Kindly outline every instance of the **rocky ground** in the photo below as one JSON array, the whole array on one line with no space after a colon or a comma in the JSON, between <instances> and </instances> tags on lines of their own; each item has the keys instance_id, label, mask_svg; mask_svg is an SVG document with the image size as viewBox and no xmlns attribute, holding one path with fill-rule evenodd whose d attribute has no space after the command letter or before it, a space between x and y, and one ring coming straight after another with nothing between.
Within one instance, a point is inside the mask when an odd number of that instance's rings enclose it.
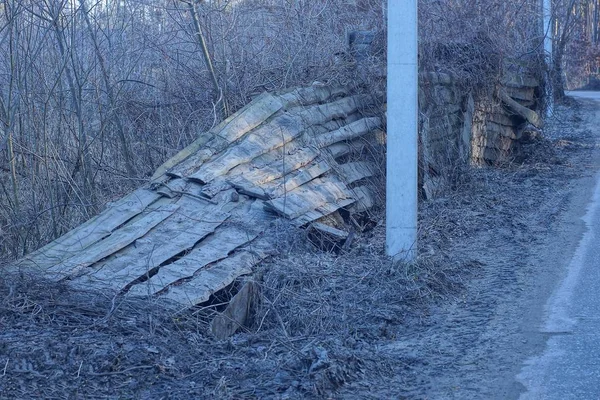
<instances>
[{"instance_id":1,"label":"rocky ground","mask_svg":"<svg viewBox=\"0 0 600 400\"><path fill-rule=\"evenodd\" d=\"M28 276L3 276L0 280L0 399L293 399L306 398L503 399L516 397L521 389L514 378L526 356L544 343L544 338L532 331L539 316L535 308L550 290L560 272L547 260L564 258L577 238L577 222L567 226L563 221L574 221L587 194L584 183L597 172L595 136L591 131L592 102L569 103L558 108L543 136L526 145L524 163L512 163L496 168L476 168L466 172L454 191L420 206L419 262L409 265L394 265L383 256L384 226L378 226L359 238L347 254L326 254L309 245L303 233L281 225L281 256L260 267L260 305L250 329L220 343L206 335L208 308L174 316L149 301L117 300L102 295L78 292Z\"/></svg>"}]
</instances>

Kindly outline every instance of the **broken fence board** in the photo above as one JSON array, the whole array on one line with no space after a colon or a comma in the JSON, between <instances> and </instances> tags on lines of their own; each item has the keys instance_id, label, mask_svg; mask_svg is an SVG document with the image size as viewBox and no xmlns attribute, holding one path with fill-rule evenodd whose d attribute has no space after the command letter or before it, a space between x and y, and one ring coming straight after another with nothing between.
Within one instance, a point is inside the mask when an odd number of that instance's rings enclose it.
<instances>
[{"instance_id":1,"label":"broken fence board","mask_svg":"<svg viewBox=\"0 0 600 400\"><path fill-rule=\"evenodd\" d=\"M257 237L257 233L249 231L239 226L225 224L201 242L188 254L182 258L172 263L161 267L157 273L148 280L132 287L129 292L132 295L144 296L145 295L153 295L163 290L167 287L182 280L192 278L196 272L209 265L226 258L232 252L238 248L252 241Z\"/></svg>"},{"instance_id":2,"label":"broken fence board","mask_svg":"<svg viewBox=\"0 0 600 400\"><path fill-rule=\"evenodd\" d=\"M360 186L355 188L351 189L353 196L356 201L350 208L351 211L357 213L366 211L370 209L374 206L375 202L372 190L366 186Z\"/></svg>"},{"instance_id":3,"label":"broken fence board","mask_svg":"<svg viewBox=\"0 0 600 400\"><path fill-rule=\"evenodd\" d=\"M347 125L337 130L320 136L315 139L316 144L320 148L328 146L341 141L355 139L381 127L381 119L378 117L370 117L368 118L364 118Z\"/></svg>"},{"instance_id":4,"label":"broken fence board","mask_svg":"<svg viewBox=\"0 0 600 400\"><path fill-rule=\"evenodd\" d=\"M215 158L201 165L198 170L188 177L206 183L225 174L240 164L247 163L257 157L283 146L297 137L307 129L315 125L324 124L335 119L345 117L357 111L370 97L358 95L340 99L331 103L307 107L298 107L273 117L270 122L259 127L245 136L237 143ZM201 159L206 157L200 154Z\"/></svg>"},{"instance_id":5,"label":"broken fence board","mask_svg":"<svg viewBox=\"0 0 600 400\"><path fill-rule=\"evenodd\" d=\"M291 154L287 154L280 160L274 162L262 168L253 170L241 175L230 178L229 182L235 185L241 182L249 182L253 185L261 187L266 184L281 178L299 169L304 167L313 161L319 155L316 151L308 147L306 147Z\"/></svg>"},{"instance_id":6,"label":"broken fence board","mask_svg":"<svg viewBox=\"0 0 600 400\"><path fill-rule=\"evenodd\" d=\"M194 278L179 285L170 287L168 291L159 295L158 299L177 303L187 308L193 306L206 302L212 294L228 286L238 277L252 273L252 267L262 260L260 256L247 251L240 251L220 261L206 269L199 271Z\"/></svg>"},{"instance_id":7,"label":"broken fence board","mask_svg":"<svg viewBox=\"0 0 600 400\"><path fill-rule=\"evenodd\" d=\"M80 252L109 235L115 229L137 215L155 201L162 197L157 193L147 189L139 189L112 204L108 209L38 250L28 255L16 265L19 266L33 266L46 269Z\"/></svg>"},{"instance_id":8,"label":"broken fence board","mask_svg":"<svg viewBox=\"0 0 600 400\"><path fill-rule=\"evenodd\" d=\"M349 233L347 232L319 222L313 222L309 227L319 232L320 234L325 235L334 239L340 241L347 239Z\"/></svg>"},{"instance_id":9,"label":"broken fence board","mask_svg":"<svg viewBox=\"0 0 600 400\"><path fill-rule=\"evenodd\" d=\"M348 185L363 179L374 176L375 170L375 166L373 163L361 161L351 162L337 166L336 170L341 177L344 182Z\"/></svg>"},{"instance_id":10,"label":"broken fence board","mask_svg":"<svg viewBox=\"0 0 600 400\"><path fill-rule=\"evenodd\" d=\"M250 281L245 283L241 289L233 297L224 311L216 316L210 323L210 328L213 335L217 340L223 340L232 335L240 328L246 325L252 312L252 305L258 289L257 285Z\"/></svg>"},{"instance_id":11,"label":"broken fence board","mask_svg":"<svg viewBox=\"0 0 600 400\"><path fill-rule=\"evenodd\" d=\"M359 154L363 152L366 147L366 140L358 138L360 139L347 142L338 142L331 145L326 148L333 158L336 159L350 154L357 153Z\"/></svg>"},{"instance_id":12,"label":"broken fence board","mask_svg":"<svg viewBox=\"0 0 600 400\"><path fill-rule=\"evenodd\" d=\"M317 125L336 119L345 118L355 113L361 108L371 103L372 99L370 96L364 95L356 95L343 98L336 101L315 106L307 107L299 107L290 111L298 114L302 119L306 121L308 126Z\"/></svg>"},{"instance_id":13,"label":"broken fence board","mask_svg":"<svg viewBox=\"0 0 600 400\"><path fill-rule=\"evenodd\" d=\"M305 213L315 209L325 204L330 203L335 204L342 200L352 198L351 193L342 182L337 179L334 175L328 175L326 179L318 178L289 192L284 196L266 202L266 204L280 214L285 216L290 219L294 219Z\"/></svg>"},{"instance_id":14,"label":"broken fence board","mask_svg":"<svg viewBox=\"0 0 600 400\"><path fill-rule=\"evenodd\" d=\"M214 232L195 245L193 249L183 257L169 264L163 265L154 276L145 282L135 285L131 288L130 293L136 295L143 295L154 294L162 290L167 286L184 279L193 277L194 273L207 265L211 264L224 258L230 253L240 247L251 243L249 247L253 250L257 250L259 246L252 243L261 233L269 219L264 210L261 201L247 200L239 207L232 209L230 218L223 224L218 227Z\"/></svg>"},{"instance_id":15,"label":"broken fence board","mask_svg":"<svg viewBox=\"0 0 600 400\"><path fill-rule=\"evenodd\" d=\"M201 148L213 137L213 134L209 132L202 132L196 140L168 160L156 169L151 179L153 182L164 176L167 171L182 162Z\"/></svg>"},{"instance_id":16,"label":"broken fence board","mask_svg":"<svg viewBox=\"0 0 600 400\"><path fill-rule=\"evenodd\" d=\"M263 93L256 98L249 104L237 112L223 124L214 130L215 134L225 140L228 145L239 139L246 134L260 125L284 107L284 103L280 98L269 93Z\"/></svg>"},{"instance_id":17,"label":"broken fence board","mask_svg":"<svg viewBox=\"0 0 600 400\"><path fill-rule=\"evenodd\" d=\"M95 243L91 246L68 259L47 269L48 274L57 281L77 273L80 270L112 254L130 244L139 238L143 236L154 227L174 213L179 207L173 203L153 210L148 210L144 212L145 215L136 221L120 228L101 241Z\"/></svg>"},{"instance_id":18,"label":"broken fence board","mask_svg":"<svg viewBox=\"0 0 600 400\"><path fill-rule=\"evenodd\" d=\"M170 259L193 247L229 218L230 214L218 211L218 206L212 205L187 197L183 197L176 203L180 208L172 215L160 223L143 237L137 240L131 245L114 254L107 259L89 267L92 271L72 281L71 286L100 288L109 286L116 290L121 290L134 281L147 275L149 271L155 268Z\"/></svg>"},{"instance_id":19,"label":"broken fence board","mask_svg":"<svg viewBox=\"0 0 600 400\"><path fill-rule=\"evenodd\" d=\"M298 136L306 126L299 117L288 114L284 114L276 117L272 122L252 132L235 145L231 147L214 159L202 165L199 170L188 177L204 183L208 183L217 177L225 174L238 165L249 162L255 158L261 155L283 146Z\"/></svg>"},{"instance_id":20,"label":"broken fence board","mask_svg":"<svg viewBox=\"0 0 600 400\"><path fill-rule=\"evenodd\" d=\"M178 154L173 161L167 161L168 165L168 173L173 176L184 177L196 170L206 161L215 154L221 151L234 142L263 123L283 107L283 102L277 97L268 93L264 93L220 124L211 130L211 140L207 141L202 141L200 145L184 149L181 155ZM208 147L203 150L202 147ZM190 157L193 153L194 157Z\"/></svg>"},{"instance_id":21,"label":"broken fence board","mask_svg":"<svg viewBox=\"0 0 600 400\"><path fill-rule=\"evenodd\" d=\"M264 189L270 198L275 198L283 196L287 193L305 184L331 170L331 167L327 161L321 160L316 163L311 165L304 169L293 171L295 172L275 181L269 183Z\"/></svg>"},{"instance_id":22,"label":"broken fence board","mask_svg":"<svg viewBox=\"0 0 600 400\"><path fill-rule=\"evenodd\" d=\"M186 180L178 178L167 182L162 182L156 191L160 195L170 198L178 197L185 189L187 185Z\"/></svg>"},{"instance_id":23,"label":"broken fence board","mask_svg":"<svg viewBox=\"0 0 600 400\"><path fill-rule=\"evenodd\" d=\"M292 220L293 224L298 227L301 227L311 222L318 220L331 214L339 210L339 209L346 208L354 204L356 200L352 198L348 199L341 200L336 203L329 203L325 204L298 217Z\"/></svg>"}]
</instances>

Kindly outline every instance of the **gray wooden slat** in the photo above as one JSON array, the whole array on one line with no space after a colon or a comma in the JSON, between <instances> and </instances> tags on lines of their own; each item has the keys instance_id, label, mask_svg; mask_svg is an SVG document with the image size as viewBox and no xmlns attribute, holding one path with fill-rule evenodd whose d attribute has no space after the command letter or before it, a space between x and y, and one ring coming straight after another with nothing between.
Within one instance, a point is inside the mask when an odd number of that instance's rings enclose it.
<instances>
[{"instance_id":1,"label":"gray wooden slat","mask_svg":"<svg viewBox=\"0 0 600 400\"><path fill-rule=\"evenodd\" d=\"M253 170L237 176L233 176L228 180L231 184L237 187L243 187L248 184L260 187L264 189L267 183L277 180L299 169L304 167L313 161L319 155L316 151L308 147L299 150L292 154L288 154L280 160L274 162L262 168Z\"/></svg>"},{"instance_id":2,"label":"gray wooden slat","mask_svg":"<svg viewBox=\"0 0 600 400\"><path fill-rule=\"evenodd\" d=\"M231 217L216 229L213 233L202 240L187 254L182 258L172 263L161 266L157 274L145 282L133 286L130 292L141 295L158 292L168 285L182 279L192 277L195 272L207 265L226 257L231 252L242 245L258 254L264 246L261 239L257 241L257 237L262 234L272 217L264 209L263 202L258 200L244 200L241 205L230 210ZM266 249L272 249L271 245Z\"/></svg>"},{"instance_id":3,"label":"gray wooden slat","mask_svg":"<svg viewBox=\"0 0 600 400\"><path fill-rule=\"evenodd\" d=\"M71 286L95 288L110 287L119 291L135 280L145 275L151 270L177 255L191 248L208 235L229 218L229 213L219 211L219 206L209 204L187 197L182 197L177 203L179 209L172 215L160 223L144 236L107 259L89 267L92 271L71 281Z\"/></svg>"},{"instance_id":4,"label":"gray wooden slat","mask_svg":"<svg viewBox=\"0 0 600 400\"><path fill-rule=\"evenodd\" d=\"M283 196L287 193L305 184L331 170L330 164L327 161L321 160L314 164L310 165L309 167L301 170L297 170L283 178L281 178L268 184L263 186L266 192L270 198L275 198Z\"/></svg>"},{"instance_id":5,"label":"gray wooden slat","mask_svg":"<svg viewBox=\"0 0 600 400\"><path fill-rule=\"evenodd\" d=\"M215 129L215 134L226 140L227 143L232 143L240 138L263 123L269 118L283 108L285 103L279 97L269 93L263 93L257 97L248 105L237 112L223 124Z\"/></svg>"},{"instance_id":6,"label":"gray wooden slat","mask_svg":"<svg viewBox=\"0 0 600 400\"><path fill-rule=\"evenodd\" d=\"M101 241L95 243L86 249L77 253L72 257L63 261L59 264L53 266L47 269L48 275L50 278L59 280L74 274L80 270L110 255L123 248L144 235L154 227L174 213L180 207L174 204L169 204L156 209L146 211L144 216L136 221L126 225L116 230L112 234Z\"/></svg>"},{"instance_id":7,"label":"gray wooden slat","mask_svg":"<svg viewBox=\"0 0 600 400\"><path fill-rule=\"evenodd\" d=\"M202 165L197 172L190 175L189 178L198 180L204 183L208 183L217 177L224 175L235 167L241 164L246 163L261 155L283 146L298 136L304 130L305 125L300 117L289 114L284 114L274 118L272 122L257 129L246 136L236 145L229 148L222 154L213 160Z\"/></svg>"},{"instance_id":8,"label":"gray wooden slat","mask_svg":"<svg viewBox=\"0 0 600 400\"><path fill-rule=\"evenodd\" d=\"M372 100L371 96L363 95L356 95L347 97L331 102L315 106L307 107L298 107L298 111L296 111L301 118L306 121L309 126L321 124L334 119L345 118L357 112L362 107L369 104Z\"/></svg>"},{"instance_id":9,"label":"gray wooden slat","mask_svg":"<svg viewBox=\"0 0 600 400\"><path fill-rule=\"evenodd\" d=\"M361 153L366 147L365 141L361 139L357 139L349 142L338 142L331 145L326 148L326 149L331 155L335 159L339 158L352 153Z\"/></svg>"},{"instance_id":10,"label":"gray wooden slat","mask_svg":"<svg viewBox=\"0 0 600 400\"><path fill-rule=\"evenodd\" d=\"M374 206L375 202L372 190L366 186L360 186L352 189L353 196L357 201L350 207L349 207L352 212L362 212L366 211L370 209Z\"/></svg>"},{"instance_id":11,"label":"gray wooden slat","mask_svg":"<svg viewBox=\"0 0 600 400\"><path fill-rule=\"evenodd\" d=\"M349 232L335 228L329 225L319 222L313 222L310 226L310 228L315 230L319 232L320 234L328 236L333 238L337 240L345 240L349 236Z\"/></svg>"},{"instance_id":12,"label":"gray wooden slat","mask_svg":"<svg viewBox=\"0 0 600 400\"><path fill-rule=\"evenodd\" d=\"M335 204L342 200L352 198L351 192L346 187L335 175L329 175L325 178L318 178L289 192L284 196L266 202L267 205L280 214L285 216L290 219L294 219L305 213L315 209L325 204L330 203Z\"/></svg>"},{"instance_id":13,"label":"gray wooden slat","mask_svg":"<svg viewBox=\"0 0 600 400\"><path fill-rule=\"evenodd\" d=\"M261 155L283 146L299 136L307 128L327 123L338 118L343 118L356 112L358 108L367 102L371 97L358 95L356 96L348 97L329 103L307 107L298 107L287 112L276 116L268 123L261 126L247 135L234 146L232 146L214 159L200 166L197 172L188 176L206 184L219 176L225 175L228 171L241 164L246 163ZM365 123L372 122L370 118Z\"/></svg>"},{"instance_id":14,"label":"gray wooden slat","mask_svg":"<svg viewBox=\"0 0 600 400\"><path fill-rule=\"evenodd\" d=\"M220 261L206 269L202 270L191 280L183 283L177 286L171 286L168 291L158 296L159 300L164 300L180 304L184 307L190 307L207 301L212 294L224 288L230 284L238 277L252 273L252 267L261 261L261 257L248 251L240 251L225 259Z\"/></svg>"},{"instance_id":15,"label":"gray wooden slat","mask_svg":"<svg viewBox=\"0 0 600 400\"><path fill-rule=\"evenodd\" d=\"M264 93L230 117L211 131L214 135L213 139L205 144L203 149L197 149L194 155L170 169L168 173L174 176L185 177L195 172L200 166L214 155L220 152L239 139L262 124L280 110L285 105L278 97L268 93Z\"/></svg>"},{"instance_id":16,"label":"gray wooden slat","mask_svg":"<svg viewBox=\"0 0 600 400\"><path fill-rule=\"evenodd\" d=\"M280 95L281 99L285 101L287 107L294 107L300 105L305 106L323 102L336 97L342 96L347 94L347 88L339 86L334 87L330 86L325 86L313 85L313 86L302 88L297 88Z\"/></svg>"},{"instance_id":17,"label":"gray wooden slat","mask_svg":"<svg viewBox=\"0 0 600 400\"><path fill-rule=\"evenodd\" d=\"M187 183L185 179L178 178L173 180L166 182L160 184L156 191L160 195L170 198L178 197L186 189Z\"/></svg>"},{"instance_id":18,"label":"gray wooden slat","mask_svg":"<svg viewBox=\"0 0 600 400\"><path fill-rule=\"evenodd\" d=\"M378 117L367 117L349 124L337 130L320 136L315 139L315 141L318 147L325 147L341 141L355 139L381 127L381 119Z\"/></svg>"},{"instance_id":19,"label":"gray wooden slat","mask_svg":"<svg viewBox=\"0 0 600 400\"><path fill-rule=\"evenodd\" d=\"M212 197L224 189L224 188L232 185L228 182L231 177L240 177L254 170L265 167L283 158L285 153L292 153L297 151L305 146L298 141L293 141L272 151L259 156L247 163L243 163L235 167L223 176L217 177L210 182L204 185L202 189L202 193L210 197ZM249 190L251 183L243 179L239 178L243 183L243 187ZM253 188L250 194L255 197L255 192L260 193L264 196L264 192L260 187L257 191ZM242 189L241 186L233 185L237 188Z\"/></svg>"},{"instance_id":20,"label":"gray wooden slat","mask_svg":"<svg viewBox=\"0 0 600 400\"><path fill-rule=\"evenodd\" d=\"M152 295L158 293L166 287L184 279L192 278L197 271L205 267L205 266L226 258L231 252L253 240L257 237L258 233L249 231L243 227L225 223L225 225L219 228L211 235L206 238L194 249L184 257L159 269L158 273L145 282L135 285L130 289L129 293L133 295Z\"/></svg>"},{"instance_id":21,"label":"gray wooden slat","mask_svg":"<svg viewBox=\"0 0 600 400\"><path fill-rule=\"evenodd\" d=\"M351 184L360 180L373 176L375 171L375 167L373 163L361 161L351 162L344 164L340 165L336 167L336 171L342 178L346 184Z\"/></svg>"},{"instance_id":22,"label":"gray wooden slat","mask_svg":"<svg viewBox=\"0 0 600 400\"><path fill-rule=\"evenodd\" d=\"M16 265L19 266L33 266L41 268L48 268L80 252L109 235L115 229L141 212L148 206L162 196L153 191L145 189L138 189L129 195L117 201L103 212L38 250L28 255Z\"/></svg>"},{"instance_id":23,"label":"gray wooden slat","mask_svg":"<svg viewBox=\"0 0 600 400\"><path fill-rule=\"evenodd\" d=\"M151 179L152 181L156 181L163 177L167 171L185 160L200 149L213 138L214 135L210 132L204 132L197 136L199 137L196 140L169 159L156 169Z\"/></svg>"},{"instance_id":24,"label":"gray wooden slat","mask_svg":"<svg viewBox=\"0 0 600 400\"><path fill-rule=\"evenodd\" d=\"M350 206L357 201L354 198L341 200L336 203L328 203L321 206L313 210L307 212L292 220L292 222L295 226L300 227L329 215L342 208L345 208Z\"/></svg>"}]
</instances>

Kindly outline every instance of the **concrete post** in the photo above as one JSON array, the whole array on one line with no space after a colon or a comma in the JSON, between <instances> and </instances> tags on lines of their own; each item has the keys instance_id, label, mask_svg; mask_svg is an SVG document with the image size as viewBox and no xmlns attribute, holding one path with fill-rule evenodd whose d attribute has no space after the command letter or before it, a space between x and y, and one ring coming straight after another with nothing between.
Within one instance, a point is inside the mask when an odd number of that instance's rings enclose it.
<instances>
[{"instance_id":1,"label":"concrete post","mask_svg":"<svg viewBox=\"0 0 600 400\"><path fill-rule=\"evenodd\" d=\"M413 262L416 256L417 242L417 190L418 134L418 52L417 29L417 0L388 0L388 43L387 66L387 160L386 203L386 249L388 256Z\"/></svg>"},{"instance_id":2,"label":"concrete post","mask_svg":"<svg viewBox=\"0 0 600 400\"><path fill-rule=\"evenodd\" d=\"M542 16L544 31L544 56L547 68L547 83L545 88L546 106L546 117L552 115L554 108L554 99L553 86L554 80L552 79L553 67L553 47L554 33L552 7L552 0L542 0Z\"/></svg>"}]
</instances>

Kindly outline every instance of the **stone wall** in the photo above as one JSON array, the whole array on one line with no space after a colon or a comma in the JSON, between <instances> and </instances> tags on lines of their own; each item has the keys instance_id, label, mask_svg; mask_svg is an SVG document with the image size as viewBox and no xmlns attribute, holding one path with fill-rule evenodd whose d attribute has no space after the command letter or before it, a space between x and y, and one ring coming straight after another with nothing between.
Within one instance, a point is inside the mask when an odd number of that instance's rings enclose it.
<instances>
[{"instance_id":1,"label":"stone wall","mask_svg":"<svg viewBox=\"0 0 600 400\"><path fill-rule=\"evenodd\" d=\"M499 61L498 71L493 70L494 63L490 64L488 74L497 76L483 88L473 88L473 83L463 81L468 74L463 73L463 80L453 74L436 72L420 72L419 77L419 182L422 197L431 199L456 185L469 165L497 165L519 160L521 155L521 141L525 131L541 128L543 123L538 113L540 85L533 72L538 65L535 59ZM358 31L349 33L348 39L349 53L359 69L364 60L383 51L383 45L377 41L375 31ZM446 43L441 48L446 51L445 57L453 57L452 46ZM385 85L385 71L378 79Z\"/></svg>"},{"instance_id":2,"label":"stone wall","mask_svg":"<svg viewBox=\"0 0 600 400\"><path fill-rule=\"evenodd\" d=\"M474 103L470 95L462 90L456 78L449 74L429 72L420 74L419 97L419 177L423 195L427 198L433 198L454 184L459 178L461 171L469 164L472 120Z\"/></svg>"},{"instance_id":3,"label":"stone wall","mask_svg":"<svg viewBox=\"0 0 600 400\"><path fill-rule=\"evenodd\" d=\"M498 83L495 92L476 95L473 120L471 148L472 154L472 161L476 164L501 164L514 161L518 161L521 157L521 142L524 131L533 128L542 128L541 118L537 113L539 84L532 74L524 69L505 68L503 75Z\"/></svg>"}]
</instances>

